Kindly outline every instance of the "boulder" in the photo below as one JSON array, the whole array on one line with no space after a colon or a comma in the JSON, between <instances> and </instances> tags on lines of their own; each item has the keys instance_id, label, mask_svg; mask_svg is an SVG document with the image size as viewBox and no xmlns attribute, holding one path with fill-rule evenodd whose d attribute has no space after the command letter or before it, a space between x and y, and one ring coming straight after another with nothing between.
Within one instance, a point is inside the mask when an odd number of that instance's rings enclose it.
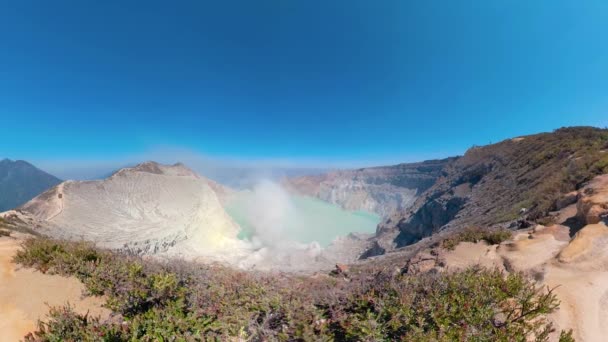
<instances>
[{"instance_id":1,"label":"boulder","mask_svg":"<svg viewBox=\"0 0 608 342\"><path fill-rule=\"evenodd\" d=\"M403 273L411 274L415 274L426 273L432 271L438 271L438 268L443 266L445 262L438 251L434 249L432 250L424 250L420 252L410 259L407 263L403 270Z\"/></svg>"},{"instance_id":2,"label":"boulder","mask_svg":"<svg viewBox=\"0 0 608 342\"><path fill-rule=\"evenodd\" d=\"M581 220L582 220L587 224L596 224L603 221L606 222L608 219L608 175L602 175L595 178L580 191L577 206L577 214Z\"/></svg>"},{"instance_id":3,"label":"boulder","mask_svg":"<svg viewBox=\"0 0 608 342\"><path fill-rule=\"evenodd\" d=\"M576 190L565 195L561 198L556 201L554 206L556 211L558 211L576 203L578 203L577 202L579 198L579 194Z\"/></svg>"},{"instance_id":4,"label":"boulder","mask_svg":"<svg viewBox=\"0 0 608 342\"><path fill-rule=\"evenodd\" d=\"M587 225L576 234L574 238L558 255L558 260L563 263L569 263L585 259L594 259L604 252L606 243L608 243L608 228L605 224L602 223L596 224Z\"/></svg>"},{"instance_id":5,"label":"boulder","mask_svg":"<svg viewBox=\"0 0 608 342\"><path fill-rule=\"evenodd\" d=\"M349 271L349 267L347 266L349 265L337 263L339 264L336 264L334 270L333 269L330 273L330 275L335 276L342 276L347 277Z\"/></svg>"},{"instance_id":6,"label":"boulder","mask_svg":"<svg viewBox=\"0 0 608 342\"><path fill-rule=\"evenodd\" d=\"M378 241L373 241L370 247L369 247L360 255L359 259L362 260L372 257L373 257L385 254L386 250L381 246L380 245Z\"/></svg>"}]
</instances>

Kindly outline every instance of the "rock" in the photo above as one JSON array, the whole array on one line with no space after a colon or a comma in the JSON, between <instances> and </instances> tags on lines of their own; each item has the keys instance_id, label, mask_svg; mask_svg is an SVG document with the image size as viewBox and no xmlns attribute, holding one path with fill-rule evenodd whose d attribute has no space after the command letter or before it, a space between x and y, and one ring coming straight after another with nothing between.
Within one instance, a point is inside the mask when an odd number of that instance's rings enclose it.
<instances>
[{"instance_id":1,"label":"rock","mask_svg":"<svg viewBox=\"0 0 608 342\"><path fill-rule=\"evenodd\" d=\"M382 255L386 252L385 248L381 247L378 241L373 241L372 245L358 258L361 260L376 256Z\"/></svg>"},{"instance_id":2,"label":"rock","mask_svg":"<svg viewBox=\"0 0 608 342\"><path fill-rule=\"evenodd\" d=\"M412 274L417 274L430 272L434 270L438 270L438 268L443 266L445 263L441 255L438 251L433 249L434 250L425 250L420 252L408 261L406 265L403 270L403 273Z\"/></svg>"},{"instance_id":3,"label":"rock","mask_svg":"<svg viewBox=\"0 0 608 342\"><path fill-rule=\"evenodd\" d=\"M348 265L338 263L338 264L335 265L335 269L331 271L330 275L335 276L342 276L347 277L349 270L349 269Z\"/></svg>"},{"instance_id":4,"label":"rock","mask_svg":"<svg viewBox=\"0 0 608 342\"><path fill-rule=\"evenodd\" d=\"M604 253L606 243L608 243L608 228L605 224L601 223L599 224L595 224L587 225L577 233L572 241L558 254L558 260L563 263L569 263L583 259L591 259L600 254Z\"/></svg>"},{"instance_id":5,"label":"rock","mask_svg":"<svg viewBox=\"0 0 608 342\"><path fill-rule=\"evenodd\" d=\"M573 204L577 203L577 202L579 198L579 194L576 190L565 195L561 198L556 201L554 205L556 211L562 210L563 209Z\"/></svg>"},{"instance_id":6,"label":"rock","mask_svg":"<svg viewBox=\"0 0 608 342\"><path fill-rule=\"evenodd\" d=\"M510 229L515 229L517 230L522 229L526 229L534 226L534 222L530 221L526 219L521 219L513 221L508 225L509 230Z\"/></svg>"},{"instance_id":7,"label":"rock","mask_svg":"<svg viewBox=\"0 0 608 342\"><path fill-rule=\"evenodd\" d=\"M608 208L604 205L592 205L585 215L587 224L596 224L603 221L606 217L608 212Z\"/></svg>"},{"instance_id":8,"label":"rock","mask_svg":"<svg viewBox=\"0 0 608 342\"><path fill-rule=\"evenodd\" d=\"M603 221L606 222L608 219L608 175L602 175L595 178L579 192L579 199L577 203L577 215L587 224L596 224Z\"/></svg>"},{"instance_id":9,"label":"rock","mask_svg":"<svg viewBox=\"0 0 608 342\"><path fill-rule=\"evenodd\" d=\"M336 271L340 273L339 274L347 273L349 271L349 267L347 265L343 264L336 264Z\"/></svg>"},{"instance_id":10,"label":"rock","mask_svg":"<svg viewBox=\"0 0 608 342\"><path fill-rule=\"evenodd\" d=\"M538 225L533 228L531 235L530 233L530 238L535 238L541 235L550 234L554 239L558 241L570 241L570 228L566 226L562 225L556 225L546 226Z\"/></svg>"},{"instance_id":11,"label":"rock","mask_svg":"<svg viewBox=\"0 0 608 342\"><path fill-rule=\"evenodd\" d=\"M409 218L400 222L397 226L399 229L399 235L395 238L396 247L403 247L414 243L425 237L430 236L452 220L466 203L466 198L445 196L430 201L423 206Z\"/></svg>"}]
</instances>

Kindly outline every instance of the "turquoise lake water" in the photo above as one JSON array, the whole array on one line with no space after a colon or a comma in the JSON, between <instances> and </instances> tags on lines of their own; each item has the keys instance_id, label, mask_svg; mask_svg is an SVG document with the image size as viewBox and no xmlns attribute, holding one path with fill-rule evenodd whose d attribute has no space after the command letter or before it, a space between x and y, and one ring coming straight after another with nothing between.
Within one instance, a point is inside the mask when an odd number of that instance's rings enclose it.
<instances>
[{"instance_id":1,"label":"turquoise lake water","mask_svg":"<svg viewBox=\"0 0 608 342\"><path fill-rule=\"evenodd\" d=\"M269 230L276 234L281 234L283 238L287 237L291 240L303 243L317 242L322 246L328 246L337 236L345 236L352 232L365 233L374 233L380 220L379 216L371 213L346 211L338 206L310 197L288 195L288 206L283 203L276 203L274 209L272 203L256 203L260 200L251 194L241 195L226 207L228 214L241 226L240 239L249 239L256 234L256 230ZM267 227L262 222L268 222Z\"/></svg>"}]
</instances>

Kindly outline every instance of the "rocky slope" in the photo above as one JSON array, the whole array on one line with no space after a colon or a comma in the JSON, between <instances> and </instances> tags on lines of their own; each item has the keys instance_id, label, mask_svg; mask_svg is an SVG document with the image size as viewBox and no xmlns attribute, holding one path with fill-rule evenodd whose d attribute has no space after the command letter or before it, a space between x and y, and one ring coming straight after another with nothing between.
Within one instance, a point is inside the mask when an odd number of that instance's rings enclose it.
<instances>
[{"instance_id":1,"label":"rocky slope","mask_svg":"<svg viewBox=\"0 0 608 342\"><path fill-rule=\"evenodd\" d=\"M93 181L66 181L31 200L13 214L26 223L29 219L37 232L59 238L91 240L101 246L117 249L128 249L141 254L156 254L160 253L177 254L187 257L206 255L215 257L218 250L232 250L240 248L240 241L236 239L239 228L225 212L215 190L221 191L222 196L227 195L224 188L198 175L181 164L169 166L146 162L135 167L122 169L105 180Z\"/></svg>"},{"instance_id":2,"label":"rocky slope","mask_svg":"<svg viewBox=\"0 0 608 342\"><path fill-rule=\"evenodd\" d=\"M552 133L546 133L512 139L492 145L472 148L461 158L450 161L443 169L443 175L417 199L410 209L397 212L379 225L376 239L370 249L376 249L370 255L405 246L445 229L459 229L470 225L490 226L498 224L515 227L526 227L537 221L552 220L550 213L572 201L572 195L566 195L581 188L596 175L608 172L608 130L586 127L560 129Z\"/></svg>"},{"instance_id":3,"label":"rocky slope","mask_svg":"<svg viewBox=\"0 0 608 342\"><path fill-rule=\"evenodd\" d=\"M315 197L340 206L345 209L354 211L359 210L375 213L383 217L387 217L397 211L403 211L407 209L414 203L418 196L434 184L439 177L444 166L456 159L451 159L427 161L419 163L402 164L391 166L366 168L354 170L343 170L310 176L306 176L284 179L282 183L289 190L298 194Z\"/></svg>"},{"instance_id":4,"label":"rocky slope","mask_svg":"<svg viewBox=\"0 0 608 342\"><path fill-rule=\"evenodd\" d=\"M559 331L572 329L575 341L603 341L608 331L605 323L608 319L608 237L608 173L595 177L577 190L563 195L556 202L562 207L550 213L554 222L546 225L535 224L530 227L514 231L512 239L496 245L489 245L485 242L461 242L452 250L445 249L441 242L457 231L442 230L415 243L382 255L359 261L356 267L379 269L389 269L410 274L446 272L461 270L478 265L489 268L497 268L505 273L522 272L537 283L538 288L548 288L553 290L560 302L559 310L550 316L555 329L548 341L559 341Z\"/></svg>"},{"instance_id":5,"label":"rocky slope","mask_svg":"<svg viewBox=\"0 0 608 342\"><path fill-rule=\"evenodd\" d=\"M603 224L587 225L571 241L568 232L568 228L564 226L540 226L518 231L511 240L499 245L488 246L484 243L462 243L452 251L443 250L439 248L422 251L413 258L407 270L413 272L441 272L458 270L477 265L500 269L504 272L522 272L536 280L538 288L553 288L561 303L558 311L550 317L557 331L573 329L575 341L602 341L608 332L604 323L608 318L606 307L608 303L608 257L605 251L605 246L608 239L608 227ZM549 341L558 341L558 336L554 333Z\"/></svg>"},{"instance_id":6,"label":"rocky slope","mask_svg":"<svg viewBox=\"0 0 608 342\"><path fill-rule=\"evenodd\" d=\"M18 207L44 191L60 183L59 179L49 174L22 160L13 161L8 159L0 160L0 212Z\"/></svg>"}]
</instances>

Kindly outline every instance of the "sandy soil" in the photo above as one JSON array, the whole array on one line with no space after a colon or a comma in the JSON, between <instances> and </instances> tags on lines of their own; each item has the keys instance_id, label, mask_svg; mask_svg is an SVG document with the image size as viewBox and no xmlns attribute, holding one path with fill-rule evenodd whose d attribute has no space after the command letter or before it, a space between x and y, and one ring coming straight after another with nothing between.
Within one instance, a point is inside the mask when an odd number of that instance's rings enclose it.
<instances>
[{"instance_id":1,"label":"sandy soil","mask_svg":"<svg viewBox=\"0 0 608 342\"><path fill-rule=\"evenodd\" d=\"M546 268L545 278L543 283L551 288L555 288L555 292L561 302L559 311L552 316L556 329L563 330L573 329L576 341L587 341L596 342L605 341L608 334L608 292L608 272L587 272L568 267L552 264Z\"/></svg>"},{"instance_id":2,"label":"sandy soil","mask_svg":"<svg viewBox=\"0 0 608 342\"><path fill-rule=\"evenodd\" d=\"M474 264L490 268L498 268L505 271L501 257L497 253L497 245L489 246L484 242L476 243L466 242L462 242L452 251L446 253L445 258L446 265L452 270L458 270L467 268Z\"/></svg>"},{"instance_id":3,"label":"sandy soil","mask_svg":"<svg viewBox=\"0 0 608 342\"><path fill-rule=\"evenodd\" d=\"M544 227L540 226L530 230L523 231L515 235L512 241L506 242L498 246L488 246L484 243L462 243L452 251L445 253L446 268L459 269L478 264L510 271L521 271L536 277L540 285L555 289L555 293L560 301L560 309L550 317L558 331L573 329L576 341L593 342L605 341L608 334L608 250L608 228L603 224L585 226L570 242L566 227L560 226ZM558 337L557 333L552 336L552 341L557 341Z\"/></svg>"},{"instance_id":4,"label":"sandy soil","mask_svg":"<svg viewBox=\"0 0 608 342\"><path fill-rule=\"evenodd\" d=\"M19 239L2 237L0 241L0 342L19 341L28 333L34 330L39 319L44 320L50 306L59 306L69 303L77 312L84 313L89 312L90 315L105 318L109 317L109 311L101 307L104 302L102 298L88 297L82 298L83 285L77 279L43 274L29 269L19 269L17 265L11 262L11 258L19 248Z\"/></svg>"},{"instance_id":5,"label":"sandy soil","mask_svg":"<svg viewBox=\"0 0 608 342\"><path fill-rule=\"evenodd\" d=\"M555 289L555 293L561 302L559 310L550 317L558 331L573 329L576 341L594 342L608 341L608 228L605 223L605 216L608 211L608 174L597 177L578 193L578 202L562 209L556 216L557 222L562 223L573 217L584 218L587 225L577 232L574 238L570 239L568 227L558 225L547 227L540 226L518 232L512 240L493 248L482 243L476 244L462 244L445 256L446 268L463 268L474 264L495 265L510 272L519 271L532 275L540 285ZM559 333L552 335L552 341L557 341Z\"/></svg>"}]
</instances>

